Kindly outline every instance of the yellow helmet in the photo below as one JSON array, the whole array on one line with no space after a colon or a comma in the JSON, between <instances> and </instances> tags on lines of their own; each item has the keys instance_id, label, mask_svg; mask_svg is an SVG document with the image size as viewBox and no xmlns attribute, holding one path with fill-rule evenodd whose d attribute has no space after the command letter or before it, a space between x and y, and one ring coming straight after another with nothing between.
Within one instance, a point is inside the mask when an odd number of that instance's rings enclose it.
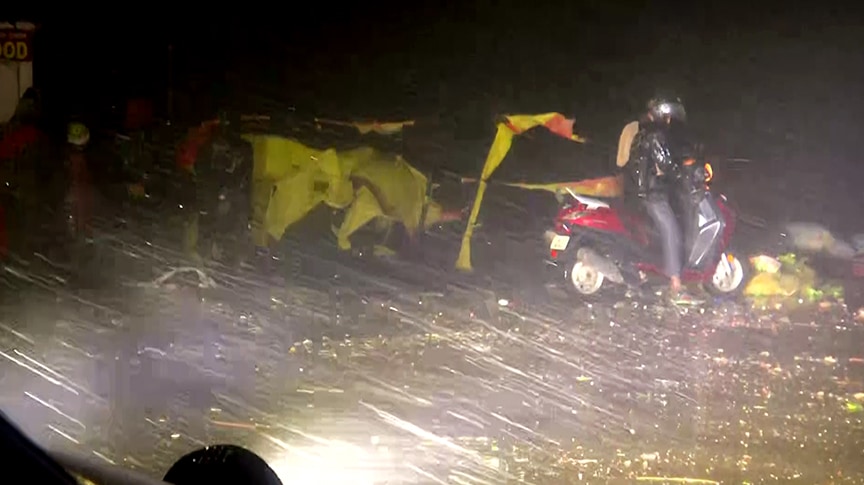
<instances>
[{"instance_id":1,"label":"yellow helmet","mask_svg":"<svg viewBox=\"0 0 864 485\"><path fill-rule=\"evenodd\" d=\"M73 122L68 125L67 134L67 140L69 144L79 147L83 147L87 145L90 139L90 133L88 128L83 123L77 122Z\"/></svg>"}]
</instances>

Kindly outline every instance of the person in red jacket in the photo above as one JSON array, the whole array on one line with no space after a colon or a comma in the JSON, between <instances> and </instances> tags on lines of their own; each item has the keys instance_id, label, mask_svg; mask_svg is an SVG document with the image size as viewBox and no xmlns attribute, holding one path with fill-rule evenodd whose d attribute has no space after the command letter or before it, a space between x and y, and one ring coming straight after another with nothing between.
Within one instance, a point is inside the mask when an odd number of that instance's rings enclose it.
<instances>
[{"instance_id":1,"label":"person in red jacket","mask_svg":"<svg viewBox=\"0 0 864 485\"><path fill-rule=\"evenodd\" d=\"M45 157L45 136L39 126L40 115L38 94L33 88L29 88L19 102L15 114L8 124L2 127L0 134L0 257L6 256L10 249L9 224L15 226L19 237L22 233L22 222L29 218L27 212L34 204L34 190L39 182L38 170L41 162Z\"/></svg>"},{"instance_id":2,"label":"person in red jacket","mask_svg":"<svg viewBox=\"0 0 864 485\"><path fill-rule=\"evenodd\" d=\"M243 260L248 249L252 166L251 146L240 137L239 129L223 112L218 119L207 121L191 129L177 151L177 168L185 178L184 201L180 203L187 215L184 248L190 256L211 258L237 264Z\"/></svg>"}]
</instances>

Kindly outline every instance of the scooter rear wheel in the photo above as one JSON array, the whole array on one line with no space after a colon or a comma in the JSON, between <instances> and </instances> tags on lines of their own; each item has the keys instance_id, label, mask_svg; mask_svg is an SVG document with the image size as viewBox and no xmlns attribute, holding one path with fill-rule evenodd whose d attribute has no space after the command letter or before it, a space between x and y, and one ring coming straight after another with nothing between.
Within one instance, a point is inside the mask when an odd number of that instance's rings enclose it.
<instances>
[{"instance_id":1,"label":"scooter rear wheel","mask_svg":"<svg viewBox=\"0 0 864 485\"><path fill-rule=\"evenodd\" d=\"M598 293L604 283L605 277L601 272L577 259L574 259L567 267L564 275L567 289L571 292L580 295L589 296Z\"/></svg>"}]
</instances>

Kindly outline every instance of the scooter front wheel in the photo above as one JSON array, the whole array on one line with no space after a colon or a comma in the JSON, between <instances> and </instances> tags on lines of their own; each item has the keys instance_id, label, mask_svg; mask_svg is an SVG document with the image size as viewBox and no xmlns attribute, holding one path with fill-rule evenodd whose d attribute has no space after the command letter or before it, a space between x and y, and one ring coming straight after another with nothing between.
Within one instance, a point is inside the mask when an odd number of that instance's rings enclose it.
<instances>
[{"instance_id":1,"label":"scooter front wheel","mask_svg":"<svg viewBox=\"0 0 864 485\"><path fill-rule=\"evenodd\" d=\"M746 283L747 277L747 265L732 252L725 252L720 259L710 281L705 286L708 291L716 295L726 295L736 293L741 291Z\"/></svg>"},{"instance_id":2,"label":"scooter front wheel","mask_svg":"<svg viewBox=\"0 0 864 485\"><path fill-rule=\"evenodd\" d=\"M605 277L601 272L591 266L586 264L578 259L574 259L567 267L565 274L566 287L572 292L581 295L589 296L598 293L604 283Z\"/></svg>"}]
</instances>

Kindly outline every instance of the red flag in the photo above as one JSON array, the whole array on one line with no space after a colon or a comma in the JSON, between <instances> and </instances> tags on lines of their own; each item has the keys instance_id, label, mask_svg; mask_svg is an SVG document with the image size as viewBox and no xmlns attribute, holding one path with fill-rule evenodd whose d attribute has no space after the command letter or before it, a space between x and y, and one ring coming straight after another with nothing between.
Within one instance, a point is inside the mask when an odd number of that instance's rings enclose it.
<instances>
[{"instance_id":1,"label":"red flag","mask_svg":"<svg viewBox=\"0 0 864 485\"><path fill-rule=\"evenodd\" d=\"M575 120L565 118L563 115L557 114L544 124L544 125L549 131L559 136L569 139L573 137L574 132L573 132Z\"/></svg>"}]
</instances>

